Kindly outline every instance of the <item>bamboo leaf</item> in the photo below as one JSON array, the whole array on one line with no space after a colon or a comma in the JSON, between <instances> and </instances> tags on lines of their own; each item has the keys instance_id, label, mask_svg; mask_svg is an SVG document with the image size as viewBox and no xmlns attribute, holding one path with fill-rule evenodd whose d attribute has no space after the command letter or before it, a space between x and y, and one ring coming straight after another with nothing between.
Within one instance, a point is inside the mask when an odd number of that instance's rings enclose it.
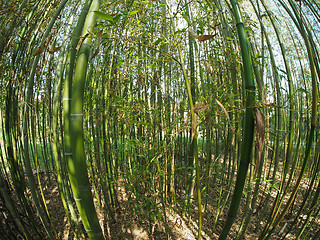
<instances>
[{"instance_id":1,"label":"bamboo leaf","mask_svg":"<svg viewBox=\"0 0 320 240\"><path fill-rule=\"evenodd\" d=\"M113 21L114 19L112 18L114 17L108 14L104 13L103 13L99 11L94 11L95 14L99 17L105 20L109 21Z\"/></svg>"},{"instance_id":2,"label":"bamboo leaf","mask_svg":"<svg viewBox=\"0 0 320 240\"><path fill-rule=\"evenodd\" d=\"M96 50L93 55L92 54L91 60L98 55L99 51L99 45Z\"/></svg>"},{"instance_id":3,"label":"bamboo leaf","mask_svg":"<svg viewBox=\"0 0 320 240\"><path fill-rule=\"evenodd\" d=\"M254 108L256 124L256 146L258 154L258 156L256 161L254 177L256 178L257 177L260 164L261 156L263 149L264 145L265 133L265 126L264 117L260 109L256 106Z\"/></svg>"},{"instance_id":4,"label":"bamboo leaf","mask_svg":"<svg viewBox=\"0 0 320 240\"><path fill-rule=\"evenodd\" d=\"M34 56L38 55L46 50L52 38L52 35L50 35L43 43L36 52L33 56Z\"/></svg>"},{"instance_id":5,"label":"bamboo leaf","mask_svg":"<svg viewBox=\"0 0 320 240\"><path fill-rule=\"evenodd\" d=\"M302 92L308 95L308 91L302 88L298 88L300 89L297 89L297 91Z\"/></svg>"},{"instance_id":6,"label":"bamboo leaf","mask_svg":"<svg viewBox=\"0 0 320 240\"><path fill-rule=\"evenodd\" d=\"M198 118L198 114L196 113L195 112L192 116L192 122L191 127L192 133L192 137L191 139L193 140L195 135L197 126Z\"/></svg>"},{"instance_id":7,"label":"bamboo leaf","mask_svg":"<svg viewBox=\"0 0 320 240\"><path fill-rule=\"evenodd\" d=\"M157 46L162 40L163 39L159 38L154 42L155 43L153 44Z\"/></svg>"},{"instance_id":8,"label":"bamboo leaf","mask_svg":"<svg viewBox=\"0 0 320 240\"><path fill-rule=\"evenodd\" d=\"M285 71L281 69L278 70L286 75L287 75L289 74Z\"/></svg>"},{"instance_id":9,"label":"bamboo leaf","mask_svg":"<svg viewBox=\"0 0 320 240\"><path fill-rule=\"evenodd\" d=\"M35 56L36 56L43 52L44 48L44 46L40 46L40 48L32 55Z\"/></svg>"},{"instance_id":10,"label":"bamboo leaf","mask_svg":"<svg viewBox=\"0 0 320 240\"><path fill-rule=\"evenodd\" d=\"M99 48L101 39L103 32L103 30L100 30L97 35L98 45L98 46L91 58L91 61L96 55L97 57L97 55L99 52Z\"/></svg>"},{"instance_id":11,"label":"bamboo leaf","mask_svg":"<svg viewBox=\"0 0 320 240\"><path fill-rule=\"evenodd\" d=\"M84 37L80 37L80 38L77 45L75 49L78 50L79 50L83 42L87 37L89 34L87 33Z\"/></svg>"},{"instance_id":12,"label":"bamboo leaf","mask_svg":"<svg viewBox=\"0 0 320 240\"><path fill-rule=\"evenodd\" d=\"M199 36L196 38L200 41L204 41L209 40L216 36L216 34L212 35L205 35Z\"/></svg>"},{"instance_id":13,"label":"bamboo leaf","mask_svg":"<svg viewBox=\"0 0 320 240\"><path fill-rule=\"evenodd\" d=\"M58 51L62 46L59 46L53 49L54 50L49 50L49 53L52 54Z\"/></svg>"},{"instance_id":14,"label":"bamboo leaf","mask_svg":"<svg viewBox=\"0 0 320 240\"><path fill-rule=\"evenodd\" d=\"M259 152L261 153L263 148L265 135L265 126L264 117L261 111L258 107L254 107L255 116L256 120L256 144Z\"/></svg>"},{"instance_id":15,"label":"bamboo leaf","mask_svg":"<svg viewBox=\"0 0 320 240\"><path fill-rule=\"evenodd\" d=\"M216 99L217 104L219 105L225 114L228 120L230 121L230 118L228 113L226 109L219 100Z\"/></svg>"},{"instance_id":16,"label":"bamboo leaf","mask_svg":"<svg viewBox=\"0 0 320 240\"><path fill-rule=\"evenodd\" d=\"M127 15L131 16L141 11L141 9L137 9L137 10L132 11Z\"/></svg>"},{"instance_id":17,"label":"bamboo leaf","mask_svg":"<svg viewBox=\"0 0 320 240\"><path fill-rule=\"evenodd\" d=\"M209 104L207 103L198 103L196 104L195 104L193 108L194 112L196 112L198 114L200 112L204 111L208 108Z\"/></svg>"}]
</instances>

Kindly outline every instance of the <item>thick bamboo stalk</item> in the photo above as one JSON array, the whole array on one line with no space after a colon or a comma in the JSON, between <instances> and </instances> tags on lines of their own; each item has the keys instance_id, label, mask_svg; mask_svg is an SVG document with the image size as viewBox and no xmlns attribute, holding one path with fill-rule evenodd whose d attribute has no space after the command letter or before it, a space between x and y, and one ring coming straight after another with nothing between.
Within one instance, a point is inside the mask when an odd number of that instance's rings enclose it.
<instances>
[{"instance_id":1,"label":"thick bamboo stalk","mask_svg":"<svg viewBox=\"0 0 320 240\"><path fill-rule=\"evenodd\" d=\"M75 65L74 76L72 86L72 99L70 109L70 130L71 138L70 138L72 153L72 164L69 163L69 175L74 197L85 229L90 239L104 239L103 235L96 212L93 201L87 170L86 157L84 150L83 125L83 111L84 93L90 50L90 46L92 37L93 25L95 24L97 16L94 12L99 10L100 2L99 0L93 0L90 7L89 12L85 21L81 36L86 37L79 50L78 56Z\"/></svg>"},{"instance_id":2,"label":"thick bamboo stalk","mask_svg":"<svg viewBox=\"0 0 320 240\"><path fill-rule=\"evenodd\" d=\"M243 62L243 80L245 88L244 90L246 98L244 103L246 111L245 112L244 125L243 136L243 140L241 144L241 150L240 163L237 174L237 178L235 187L230 207L228 212L228 216L222 231L219 237L219 240L226 239L230 229L233 224L235 220L240 203L243 190L247 174L248 167L251 162L252 156L252 152L254 129L254 118L253 107L255 99L255 89L251 59L248 42L243 22L242 21L240 8L236 0L231 0L232 7L239 37L239 40Z\"/></svg>"}]
</instances>

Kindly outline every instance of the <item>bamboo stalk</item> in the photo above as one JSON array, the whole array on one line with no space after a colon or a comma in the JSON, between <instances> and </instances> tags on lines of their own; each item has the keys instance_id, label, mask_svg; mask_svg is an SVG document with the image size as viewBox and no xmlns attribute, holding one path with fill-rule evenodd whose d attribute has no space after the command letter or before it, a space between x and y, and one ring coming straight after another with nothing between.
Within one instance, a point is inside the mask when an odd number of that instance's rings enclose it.
<instances>
[{"instance_id":1,"label":"bamboo stalk","mask_svg":"<svg viewBox=\"0 0 320 240\"><path fill-rule=\"evenodd\" d=\"M92 196L90 183L89 182L87 170L86 157L84 150L83 127L83 115L84 89L86 78L91 43L93 26L96 21L96 14L93 12L99 10L100 2L99 0L93 0L90 7L89 12L84 23L84 25L81 36L83 37L87 35L79 50L78 56L76 61L72 86L72 99L70 109L70 132L71 136L70 140L72 152L72 164L69 163L69 175L74 197L85 229L90 239L104 239L103 235L95 209Z\"/></svg>"},{"instance_id":2,"label":"bamboo stalk","mask_svg":"<svg viewBox=\"0 0 320 240\"><path fill-rule=\"evenodd\" d=\"M250 53L245 30L244 25L241 19L241 13L240 8L236 0L231 0L231 3L239 36L239 40L243 62L243 80L245 88L244 90L246 98L245 103L245 114L244 123L243 140L241 146L240 164L238 170L236 183L230 207L228 212L228 216L222 231L219 237L219 240L227 239L226 238L232 225L235 220L240 203L249 164L251 163L252 155L253 138L254 130L254 119L253 106L255 99L255 89L251 59Z\"/></svg>"}]
</instances>

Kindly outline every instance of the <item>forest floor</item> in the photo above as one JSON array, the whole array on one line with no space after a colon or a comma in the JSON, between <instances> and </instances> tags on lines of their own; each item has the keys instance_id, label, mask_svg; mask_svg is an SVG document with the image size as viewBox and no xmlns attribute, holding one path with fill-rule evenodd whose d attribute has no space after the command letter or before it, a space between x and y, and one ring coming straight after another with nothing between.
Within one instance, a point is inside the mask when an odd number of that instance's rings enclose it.
<instances>
[{"instance_id":1,"label":"forest floor","mask_svg":"<svg viewBox=\"0 0 320 240\"><path fill-rule=\"evenodd\" d=\"M141 240L165 239L165 227L163 223L156 218L150 225L149 216L145 211L144 207L142 207L140 217L137 217L137 214L133 214L132 207L130 207L128 195L124 187L118 187L118 199L120 206L115 212L115 217L116 221L111 221L105 212L100 211L97 207L98 217L106 237L110 239L115 239L124 240L128 239ZM46 176L40 174L41 180L48 209L58 239L74 239L72 230L68 221L59 195L57 186L51 182L50 184ZM196 239L198 230L197 223L197 208L190 209L189 214L182 216L180 213L174 212L172 207L166 207L167 226L169 239L176 240L189 240ZM213 229L219 209L213 207L218 203L210 202L219 197L219 187L210 189L209 196L207 211L203 214L202 235L202 239L218 239L218 233L221 231L226 218L228 207L224 208L217 222L215 229ZM0 223L3 229L0 235L9 237L3 239L22 239L16 226L13 224L14 222L6 211L3 201L0 200ZM265 222L261 222L257 225L260 208L257 207L245 235L245 239L258 239L259 233L261 232ZM297 209L290 209L290 213L286 215L284 219L279 226L270 239L279 239L286 231L292 222L297 212ZM245 206L245 199L242 198L243 203L240 207L238 217L231 230L228 239L236 239L238 230L241 224L241 220ZM293 228L293 232L287 235L284 239L296 239L296 232L298 228ZM303 195L298 193L295 206L298 208L303 200ZM311 237L319 228L320 224L319 220L314 229L311 229ZM23 216L24 210L20 209L18 204L18 212ZM275 197L275 194L271 194L270 205ZM39 239L35 234L33 239ZM95 205L98 206L97 201L95 198ZM31 224L25 221L26 226ZM12 238L12 233L17 234ZM268 208L272 208L271 204Z\"/></svg>"}]
</instances>

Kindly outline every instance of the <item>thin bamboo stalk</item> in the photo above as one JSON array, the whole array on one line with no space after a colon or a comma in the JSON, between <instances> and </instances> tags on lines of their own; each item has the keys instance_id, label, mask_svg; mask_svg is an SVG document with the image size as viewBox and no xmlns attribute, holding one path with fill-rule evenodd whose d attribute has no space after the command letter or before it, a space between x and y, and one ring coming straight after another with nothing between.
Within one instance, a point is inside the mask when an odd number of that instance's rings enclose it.
<instances>
[{"instance_id":1,"label":"thin bamboo stalk","mask_svg":"<svg viewBox=\"0 0 320 240\"><path fill-rule=\"evenodd\" d=\"M29 130L30 110L30 106L32 106L32 103L34 80L36 69L38 63L40 58L40 53L34 59L32 69L30 73L27 89L27 92L25 100L24 113L23 131L24 153L24 164L27 175L30 185L30 187L33 199L43 225L50 239L54 239L54 237L49 229L47 221L48 221L48 216L42 212L44 211L40 207L40 200L36 191L35 181L33 176L30 162L29 149L29 133L28 128ZM65 5L68 0L63 0L60 4L57 9L48 26L42 38L40 46L42 46L47 39L52 28L56 20L60 14Z\"/></svg>"}]
</instances>

